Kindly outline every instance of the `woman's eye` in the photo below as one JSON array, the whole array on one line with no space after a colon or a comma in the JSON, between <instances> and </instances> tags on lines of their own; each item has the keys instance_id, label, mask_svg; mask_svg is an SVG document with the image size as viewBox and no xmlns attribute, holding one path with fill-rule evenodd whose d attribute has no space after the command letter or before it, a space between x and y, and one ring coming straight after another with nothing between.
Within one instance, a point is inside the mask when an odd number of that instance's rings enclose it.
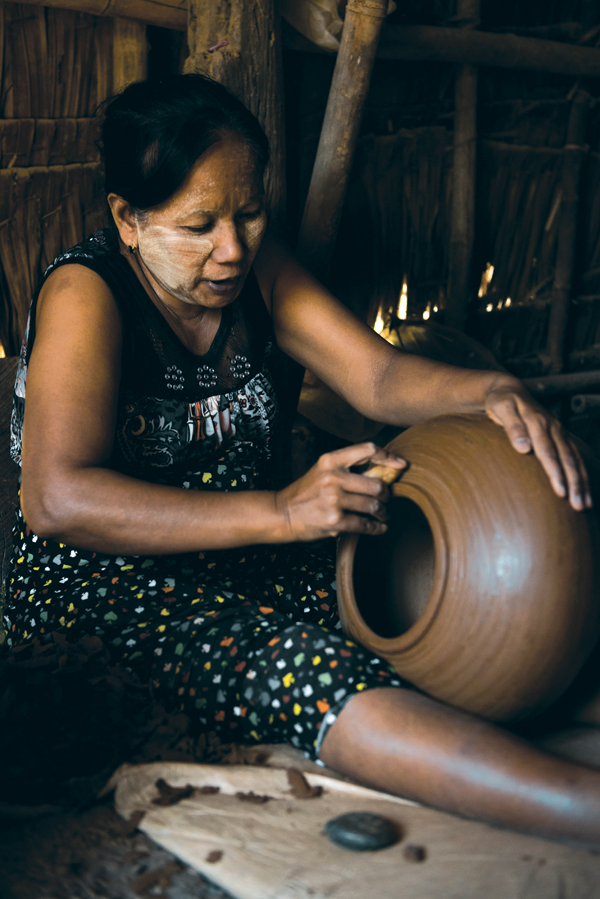
<instances>
[{"instance_id":1,"label":"woman's eye","mask_svg":"<svg viewBox=\"0 0 600 899\"><path fill-rule=\"evenodd\" d=\"M262 205L256 209L245 213L241 213L238 217L242 219L248 219L250 220L256 218L261 214L263 210Z\"/></svg>"},{"instance_id":2,"label":"woman's eye","mask_svg":"<svg viewBox=\"0 0 600 899\"><path fill-rule=\"evenodd\" d=\"M200 226L188 226L184 229L187 231L198 234L207 233L212 227L212 223L208 223L208 224Z\"/></svg>"}]
</instances>

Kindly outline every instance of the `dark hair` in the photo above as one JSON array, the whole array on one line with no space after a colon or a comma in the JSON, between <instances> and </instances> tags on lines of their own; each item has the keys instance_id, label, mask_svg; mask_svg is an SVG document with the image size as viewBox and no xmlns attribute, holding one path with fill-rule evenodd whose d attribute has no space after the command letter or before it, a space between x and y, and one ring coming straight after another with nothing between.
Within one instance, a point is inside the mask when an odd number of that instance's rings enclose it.
<instances>
[{"instance_id":1,"label":"dark hair","mask_svg":"<svg viewBox=\"0 0 600 899\"><path fill-rule=\"evenodd\" d=\"M122 197L137 211L147 210L164 202L178 190L201 155L228 132L236 135L248 144L255 154L258 165L263 171L268 161L269 151L267 138L258 121L239 99L218 83L200 74L188 74L148 80L131 84L105 106L100 147L104 158L106 194L113 192Z\"/></svg>"}]
</instances>

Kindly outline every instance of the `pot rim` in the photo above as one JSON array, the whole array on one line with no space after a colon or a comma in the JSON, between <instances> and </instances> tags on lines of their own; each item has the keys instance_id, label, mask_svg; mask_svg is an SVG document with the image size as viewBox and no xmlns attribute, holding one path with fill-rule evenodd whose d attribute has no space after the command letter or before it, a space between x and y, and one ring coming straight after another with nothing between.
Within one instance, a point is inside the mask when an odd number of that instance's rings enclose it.
<instances>
[{"instance_id":1,"label":"pot rim","mask_svg":"<svg viewBox=\"0 0 600 899\"><path fill-rule=\"evenodd\" d=\"M408 482L407 478L392 485L392 492L395 497L408 499L414 502L425 515L433 537L435 560L433 587L422 614L412 626L402 634L391 638L383 637L368 627L359 610L354 589L353 575L355 555L360 535L352 533L341 539L338 551L340 559L345 555L348 560L349 577L345 574L339 579L344 595L343 604L339 602L340 610L344 604L360 623L357 629L347 628L359 642L376 652L386 656L400 654L411 650L429 631L440 609L448 578L449 556L448 534L440 511L437 505L420 485ZM348 614L344 611L340 616L344 628L350 624Z\"/></svg>"}]
</instances>

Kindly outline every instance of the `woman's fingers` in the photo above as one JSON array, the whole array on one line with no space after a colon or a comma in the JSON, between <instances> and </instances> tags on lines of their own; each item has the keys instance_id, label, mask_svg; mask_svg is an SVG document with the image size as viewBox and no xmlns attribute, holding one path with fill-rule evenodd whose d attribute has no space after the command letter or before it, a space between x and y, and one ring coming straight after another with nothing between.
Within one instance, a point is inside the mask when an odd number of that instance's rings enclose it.
<instances>
[{"instance_id":1,"label":"woman's fingers","mask_svg":"<svg viewBox=\"0 0 600 899\"><path fill-rule=\"evenodd\" d=\"M371 442L365 442L328 453L320 458L318 464L323 467L331 469L340 468L349 468L367 463L393 468L402 471L407 465L406 460L399 456L391 453Z\"/></svg>"},{"instance_id":2,"label":"woman's fingers","mask_svg":"<svg viewBox=\"0 0 600 899\"><path fill-rule=\"evenodd\" d=\"M578 511L591 507L592 503L587 472L578 452L566 435L560 423L528 397L512 392L507 395L488 398L487 411L489 417L505 429L512 445L517 452L526 453L532 450L542 465L556 494L567 498L574 509Z\"/></svg>"},{"instance_id":3,"label":"woman's fingers","mask_svg":"<svg viewBox=\"0 0 600 899\"><path fill-rule=\"evenodd\" d=\"M517 406L515 396L512 394L488 404L487 413L492 420L504 428L514 449L521 453L531 452L532 446L528 428L522 418Z\"/></svg>"},{"instance_id":4,"label":"woman's fingers","mask_svg":"<svg viewBox=\"0 0 600 899\"><path fill-rule=\"evenodd\" d=\"M372 518L364 517L357 515L345 515L333 533L332 531L330 536L337 536L341 533L349 533L368 534L373 536L382 534L387 531L387 524Z\"/></svg>"},{"instance_id":5,"label":"woman's fingers","mask_svg":"<svg viewBox=\"0 0 600 899\"><path fill-rule=\"evenodd\" d=\"M521 412L530 434L534 453L538 457L548 476L557 495L568 498L572 507L578 511L591 506L591 496L589 492L589 481L581 457L565 433L559 422L544 412L531 414L527 408Z\"/></svg>"},{"instance_id":6,"label":"woman's fingers","mask_svg":"<svg viewBox=\"0 0 600 899\"><path fill-rule=\"evenodd\" d=\"M350 493L344 492L340 499L343 509L348 512L357 512L363 515L369 515L383 522L387 521L389 517L386 507L385 501L371 496L355 493Z\"/></svg>"}]
</instances>

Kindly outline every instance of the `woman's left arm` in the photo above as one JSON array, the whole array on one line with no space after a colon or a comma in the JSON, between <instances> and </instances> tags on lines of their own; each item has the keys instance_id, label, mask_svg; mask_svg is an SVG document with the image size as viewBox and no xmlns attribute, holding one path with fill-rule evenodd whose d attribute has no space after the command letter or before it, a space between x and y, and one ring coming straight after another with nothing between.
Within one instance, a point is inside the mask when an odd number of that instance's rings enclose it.
<instances>
[{"instance_id":1,"label":"woman's left arm","mask_svg":"<svg viewBox=\"0 0 600 899\"><path fill-rule=\"evenodd\" d=\"M581 510L592 505L587 474L578 452L559 423L532 398L518 379L506 373L463 369L397 350L356 317L303 268L281 242L269 235L265 239L255 261L255 269L263 294L270 303L277 342L283 350L320 378L357 410L372 420L399 426L408 426L434 416L448 413L483 412L505 429L514 449L521 453L534 452L543 466L557 495L568 498L574 509Z\"/></svg>"}]
</instances>

